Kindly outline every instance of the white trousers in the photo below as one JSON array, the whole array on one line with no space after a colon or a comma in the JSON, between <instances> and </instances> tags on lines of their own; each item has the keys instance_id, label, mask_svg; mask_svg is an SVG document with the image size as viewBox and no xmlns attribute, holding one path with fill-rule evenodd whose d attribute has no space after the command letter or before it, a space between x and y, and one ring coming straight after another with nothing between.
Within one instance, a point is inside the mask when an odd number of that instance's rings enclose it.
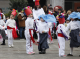
<instances>
[{"instance_id":1,"label":"white trousers","mask_svg":"<svg viewBox=\"0 0 80 59\"><path fill-rule=\"evenodd\" d=\"M59 56L61 56L65 55L65 38L63 37L58 37L58 41L59 47Z\"/></svg>"},{"instance_id":2,"label":"white trousers","mask_svg":"<svg viewBox=\"0 0 80 59\"><path fill-rule=\"evenodd\" d=\"M13 45L13 39L14 41L12 34L12 30L7 30L8 40L8 45Z\"/></svg>"},{"instance_id":3,"label":"white trousers","mask_svg":"<svg viewBox=\"0 0 80 59\"><path fill-rule=\"evenodd\" d=\"M30 40L30 36L27 35L27 31L25 29L25 33L26 41L26 53L33 52L33 43L31 39ZM33 36L33 29L31 32Z\"/></svg>"}]
</instances>

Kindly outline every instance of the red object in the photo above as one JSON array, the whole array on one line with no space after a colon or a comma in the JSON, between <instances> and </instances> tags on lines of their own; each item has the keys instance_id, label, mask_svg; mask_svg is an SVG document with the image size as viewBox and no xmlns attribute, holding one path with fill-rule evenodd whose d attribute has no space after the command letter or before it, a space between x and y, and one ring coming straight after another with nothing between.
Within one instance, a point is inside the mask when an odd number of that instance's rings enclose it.
<instances>
[{"instance_id":1,"label":"red object","mask_svg":"<svg viewBox=\"0 0 80 59\"><path fill-rule=\"evenodd\" d=\"M31 46L31 40L32 40L34 44L35 42L35 41L31 33L31 30L35 31L33 29L29 29L29 32L31 37L29 38L31 38L30 41L30 48Z\"/></svg>"},{"instance_id":2,"label":"red object","mask_svg":"<svg viewBox=\"0 0 80 59\"><path fill-rule=\"evenodd\" d=\"M35 1L35 6L41 5L39 3L39 1Z\"/></svg>"},{"instance_id":3,"label":"red object","mask_svg":"<svg viewBox=\"0 0 80 59\"><path fill-rule=\"evenodd\" d=\"M58 33L59 38L60 37L64 37L65 36L61 33Z\"/></svg>"},{"instance_id":4,"label":"red object","mask_svg":"<svg viewBox=\"0 0 80 59\"><path fill-rule=\"evenodd\" d=\"M16 10L13 10L11 14L15 16L17 15L17 14Z\"/></svg>"},{"instance_id":5,"label":"red object","mask_svg":"<svg viewBox=\"0 0 80 59\"><path fill-rule=\"evenodd\" d=\"M63 8L60 6L55 6L54 9L55 12L55 7L58 7L59 9Z\"/></svg>"},{"instance_id":6,"label":"red object","mask_svg":"<svg viewBox=\"0 0 80 59\"><path fill-rule=\"evenodd\" d=\"M51 41L53 41L51 34L51 31L49 27L49 32L48 33L50 36Z\"/></svg>"},{"instance_id":7,"label":"red object","mask_svg":"<svg viewBox=\"0 0 80 59\"><path fill-rule=\"evenodd\" d=\"M59 42L58 44L59 48L60 48Z\"/></svg>"},{"instance_id":8,"label":"red object","mask_svg":"<svg viewBox=\"0 0 80 59\"><path fill-rule=\"evenodd\" d=\"M50 12L47 14L49 14L53 15L54 14Z\"/></svg>"},{"instance_id":9,"label":"red object","mask_svg":"<svg viewBox=\"0 0 80 59\"><path fill-rule=\"evenodd\" d=\"M65 18L60 18L58 19L59 23L59 24L63 24L65 22Z\"/></svg>"},{"instance_id":10,"label":"red object","mask_svg":"<svg viewBox=\"0 0 80 59\"><path fill-rule=\"evenodd\" d=\"M25 12L27 16L31 14L32 12L28 7L26 10L25 8Z\"/></svg>"},{"instance_id":11,"label":"red object","mask_svg":"<svg viewBox=\"0 0 80 59\"><path fill-rule=\"evenodd\" d=\"M12 35L14 39L18 38L18 36L16 32L15 28L10 28L12 27L7 26L7 29L14 29L12 31Z\"/></svg>"}]
</instances>

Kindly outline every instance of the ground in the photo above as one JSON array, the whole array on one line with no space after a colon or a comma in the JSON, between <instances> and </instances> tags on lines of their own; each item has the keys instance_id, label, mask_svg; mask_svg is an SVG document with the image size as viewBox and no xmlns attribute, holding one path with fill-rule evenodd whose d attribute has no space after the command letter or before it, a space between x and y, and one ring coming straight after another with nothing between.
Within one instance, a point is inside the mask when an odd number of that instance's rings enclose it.
<instances>
[{"instance_id":1,"label":"ground","mask_svg":"<svg viewBox=\"0 0 80 59\"><path fill-rule=\"evenodd\" d=\"M33 55L27 55L26 52L26 40L23 39L19 40L14 40L14 48L8 48L7 41L6 39L6 45L4 46L0 46L0 59L80 59L79 55L80 53L80 48L75 48L73 54L74 52L74 56L72 57L63 57L63 58L58 56L58 43L56 39L54 39L54 43L53 44L49 44L49 49L48 49L46 54L43 55L42 53L42 55L38 54L38 46L36 45L34 45L34 52L37 54ZM69 46L69 42L71 41L66 41L66 47L65 52L66 50L66 56L68 54L70 50Z\"/></svg>"}]
</instances>

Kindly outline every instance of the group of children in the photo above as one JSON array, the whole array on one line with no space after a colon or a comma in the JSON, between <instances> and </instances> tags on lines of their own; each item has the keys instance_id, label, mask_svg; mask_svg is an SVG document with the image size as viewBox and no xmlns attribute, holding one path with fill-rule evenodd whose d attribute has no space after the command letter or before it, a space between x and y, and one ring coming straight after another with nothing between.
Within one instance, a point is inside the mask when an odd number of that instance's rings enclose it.
<instances>
[{"instance_id":1,"label":"group of children","mask_svg":"<svg viewBox=\"0 0 80 59\"><path fill-rule=\"evenodd\" d=\"M35 4L36 8L32 11L27 7L28 8L24 8L24 11L28 17L27 18L25 22L25 30L26 46L26 53L30 55L33 54L35 54L35 52L33 52L33 43L36 45L38 45L39 54L44 54L46 53L46 49L50 48L49 47L48 44L47 40L48 42L48 37L50 37L51 41L53 41L51 36L52 24L53 22L56 23L56 17L55 19L54 15L45 15L45 14L42 8L40 8L39 3L39 1L36 2L35 0ZM58 18L59 24L56 31L58 41L59 49L59 57L65 57L65 38L66 40L71 39L70 41L70 45L71 51L70 49L70 54L66 55L69 56L73 56L73 48L75 47L79 47L80 45L79 37L80 35L79 31L80 27L79 24L80 26L79 18L80 20L80 13L76 12L71 13L67 19L72 21L69 22L71 23L67 23L69 24L65 27L64 22L65 24L65 19L63 14L60 12L60 15L59 13L57 20ZM16 14L17 14L15 10L13 10L10 16L10 19L7 20L6 24L4 24L4 28L1 24L0 27L0 34L2 35L3 39L7 38L5 36L7 35L3 34L4 33L4 29L7 28L8 44L8 45L10 48L14 46L13 44L13 40L18 37L16 31L16 23L14 19ZM38 41L36 42L33 37L34 30L37 34L38 32L37 36L38 34ZM70 31L70 36L69 33L66 32L69 31Z\"/></svg>"}]
</instances>

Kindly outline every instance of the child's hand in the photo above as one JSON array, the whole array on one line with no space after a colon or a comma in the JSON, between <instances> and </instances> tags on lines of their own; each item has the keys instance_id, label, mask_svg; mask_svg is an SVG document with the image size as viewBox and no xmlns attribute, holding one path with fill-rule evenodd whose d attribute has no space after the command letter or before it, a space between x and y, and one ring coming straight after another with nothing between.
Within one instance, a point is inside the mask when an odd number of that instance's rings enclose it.
<instances>
[{"instance_id":1,"label":"child's hand","mask_svg":"<svg viewBox=\"0 0 80 59\"><path fill-rule=\"evenodd\" d=\"M80 34L79 35L80 37Z\"/></svg>"},{"instance_id":2,"label":"child's hand","mask_svg":"<svg viewBox=\"0 0 80 59\"><path fill-rule=\"evenodd\" d=\"M45 33L45 31L42 31L42 33Z\"/></svg>"},{"instance_id":3,"label":"child's hand","mask_svg":"<svg viewBox=\"0 0 80 59\"><path fill-rule=\"evenodd\" d=\"M38 45L36 41L34 44L37 45Z\"/></svg>"},{"instance_id":4,"label":"child's hand","mask_svg":"<svg viewBox=\"0 0 80 59\"><path fill-rule=\"evenodd\" d=\"M5 30L5 28L2 29Z\"/></svg>"},{"instance_id":5,"label":"child's hand","mask_svg":"<svg viewBox=\"0 0 80 59\"><path fill-rule=\"evenodd\" d=\"M39 31L36 31L36 33L39 33Z\"/></svg>"}]
</instances>

